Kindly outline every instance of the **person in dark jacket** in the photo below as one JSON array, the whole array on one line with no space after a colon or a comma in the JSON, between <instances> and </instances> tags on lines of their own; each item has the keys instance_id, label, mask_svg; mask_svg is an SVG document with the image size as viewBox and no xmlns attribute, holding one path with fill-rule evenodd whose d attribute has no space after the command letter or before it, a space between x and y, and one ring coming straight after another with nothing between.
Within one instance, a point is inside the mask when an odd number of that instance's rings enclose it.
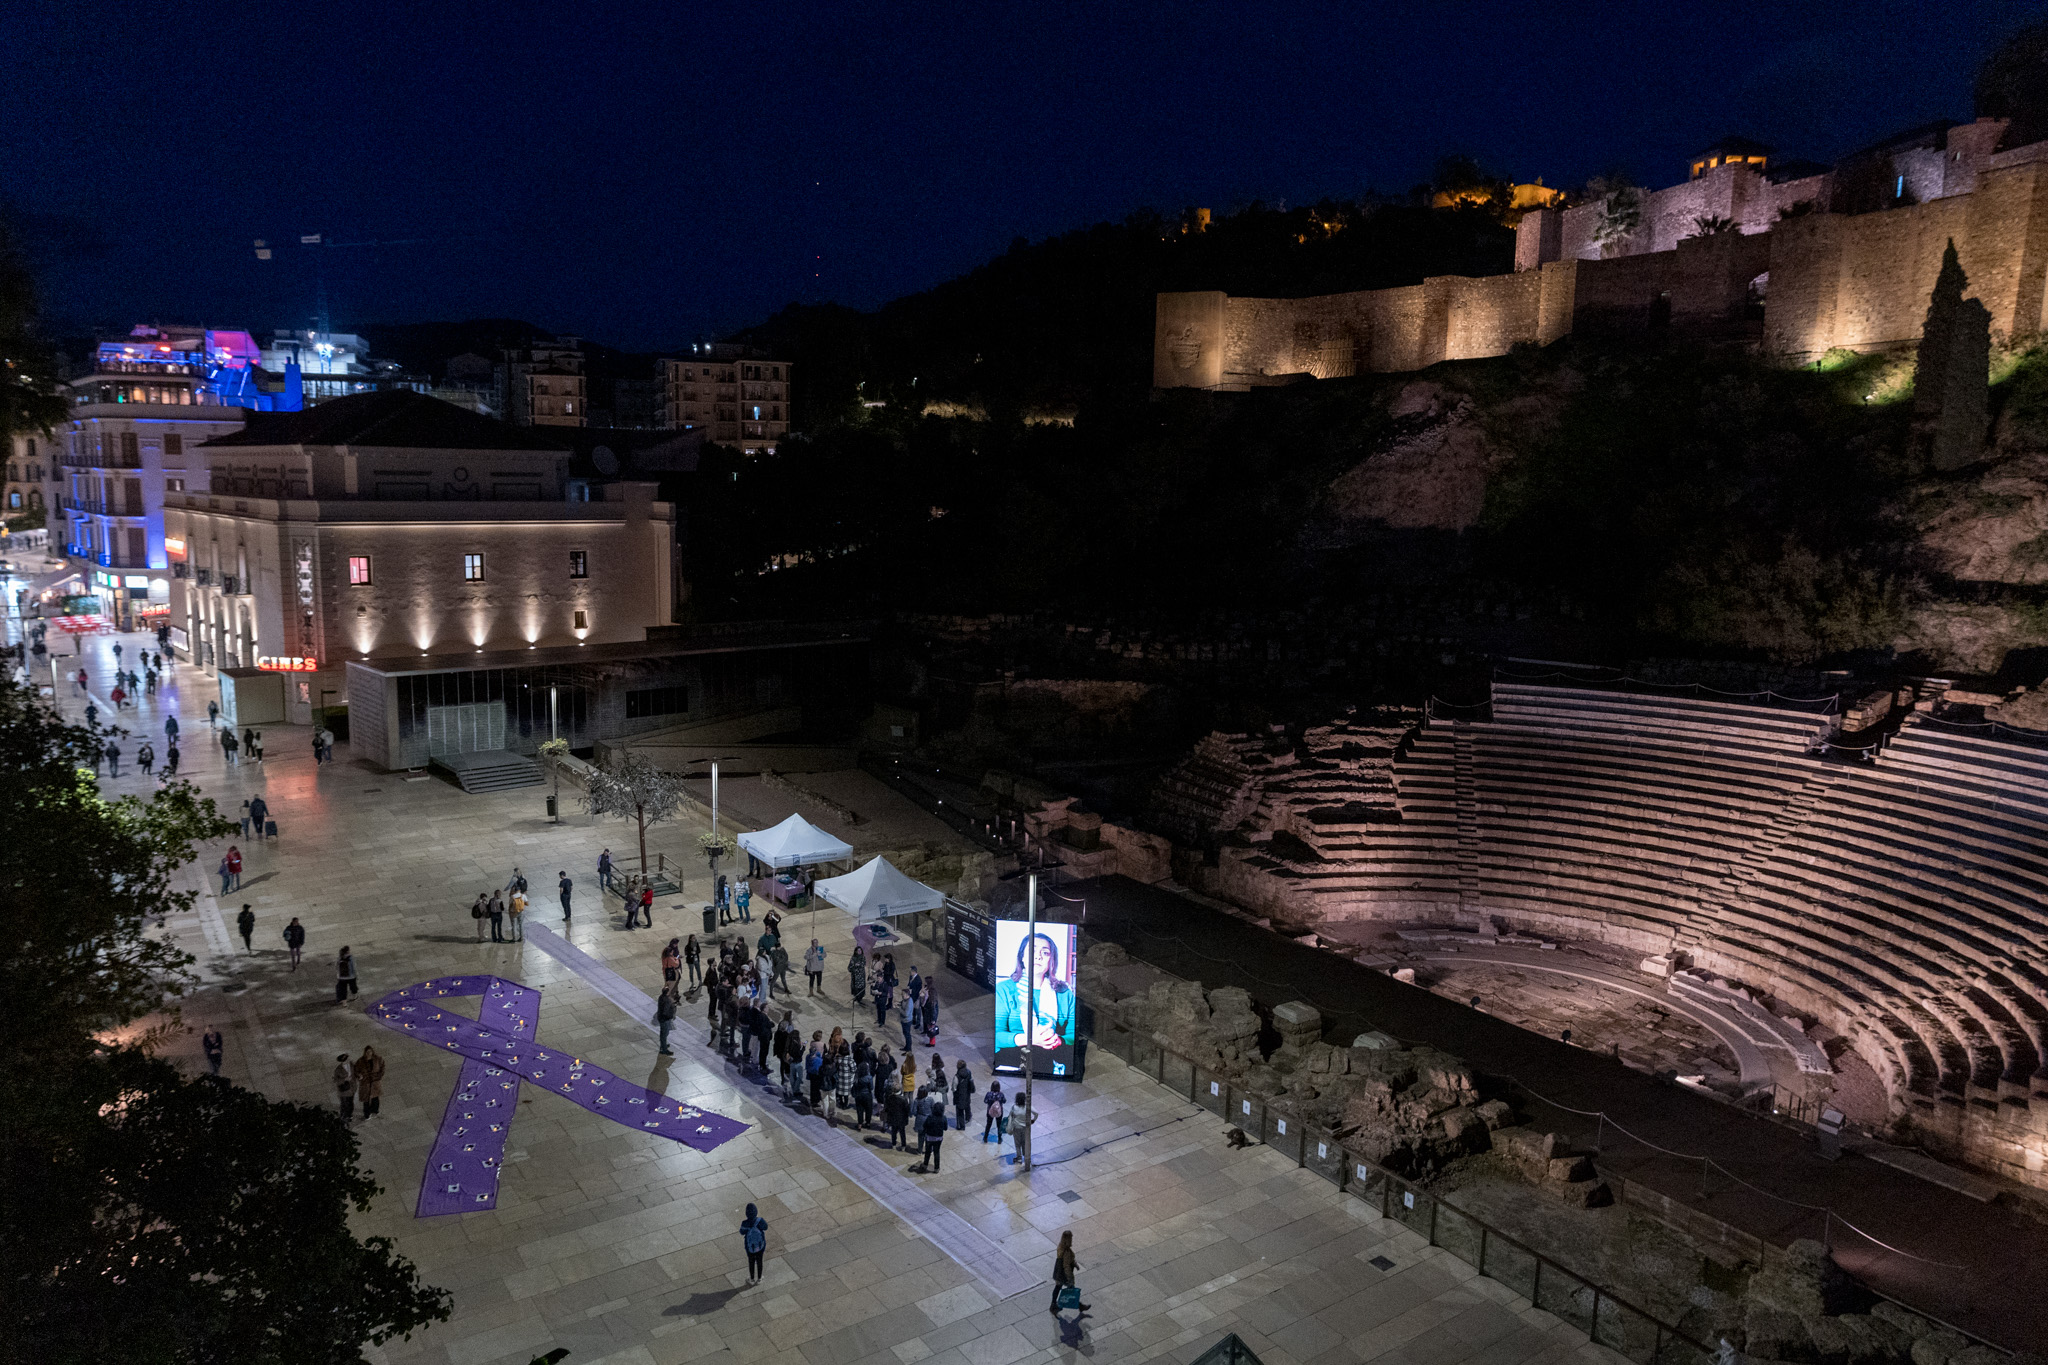
<instances>
[{"instance_id":1,"label":"person in dark jacket","mask_svg":"<svg viewBox=\"0 0 2048 1365\"><path fill-rule=\"evenodd\" d=\"M772 1011L756 1007L752 1025L759 1062L759 1068L764 1079L768 1075L771 1047L775 1031Z\"/></svg>"},{"instance_id":2,"label":"person in dark jacket","mask_svg":"<svg viewBox=\"0 0 2048 1365\"><path fill-rule=\"evenodd\" d=\"M851 1091L857 1128L864 1132L871 1126L874 1106L874 1077L872 1067L864 1062L856 1063L856 1069Z\"/></svg>"},{"instance_id":3,"label":"person in dark jacket","mask_svg":"<svg viewBox=\"0 0 2048 1365\"><path fill-rule=\"evenodd\" d=\"M858 1007L864 1004L867 990L867 962L865 950L856 943L849 960L850 993L853 1004Z\"/></svg>"},{"instance_id":4,"label":"person in dark jacket","mask_svg":"<svg viewBox=\"0 0 2048 1365\"><path fill-rule=\"evenodd\" d=\"M300 962L302 950L306 939L306 933L298 918L294 916L281 933L288 947L290 962L290 970L295 971Z\"/></svg>"},{"instance_id":5,"label":"person in dark jacket","mask_svg":"<svg viewBox=\"0 0 2048 1365\"><path fill-rule=\"evenodd\" d=\"M966 1062L962 1059L956 1062L956 1069L953 1081L953 1096L959 1129L963 1132L967 1129L976 1094L976 1088Z\"/></svg>"},{"instance_id":6,"label":"person in dark jacket","mask_svg":"<svg viewBox=\"0 0 2048 1365\"><path fill-rule=\"evenodd\" d=\"M892 1149L907 1149L906 1132L911 1115L911 1105L899 1088L888 1090L885 1100L885 1116L890 1135Z\"/></svg>"},{"instance_id":7,"label":"person in dark jacket","mask_svg":"<svg viewBox=\"0 0 2048 1365\"><path fill-rule=\"evenodd\" d=\"M250 905L244 904L237 916L237 927L245 945L245 951L254 952L251 941L256 918Z\"/></svg>"},{"instance_id":8,"label":"person in dark jacket","mask_svg":"<svg viewBox=\"0 0 2048 1365\"><path fill-rule=\"evenodd\" d=\"M659 1055L673 1055L667 1042L677 1014L677 999L674 983L665 986L657 1000L655 1019L659 1033Z\"/></svg>"},{"instance_id":9,"label":"person in dark jacket","mask_svg":"<svg viewBox=\"0 0 2048 1365\"><path fill-rule=\"evenodd\" d=\"M922 1132L924 1149L923 1158L917 1170L937 1173L940 1169L942 1147L948 1126L943 1103L935 1102L925 1120Z\"/></svg>"},{"instance_id":10,"label":"person in dark jacket","mask_svg":"<svg viewBox=\"0 0 2048 1365\"><path fill-rule=\"evenodd\" d=\"M264 839L267 826L268 808L267 803L261 795L256 795L249 803L250 818L253 838Z\"/></svg>"}]
</instances>

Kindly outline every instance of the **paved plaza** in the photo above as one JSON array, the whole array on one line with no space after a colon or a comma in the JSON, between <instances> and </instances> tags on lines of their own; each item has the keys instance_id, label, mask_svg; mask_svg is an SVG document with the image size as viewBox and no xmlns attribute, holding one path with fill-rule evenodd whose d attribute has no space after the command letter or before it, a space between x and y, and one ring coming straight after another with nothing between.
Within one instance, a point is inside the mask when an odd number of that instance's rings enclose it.
<instances>
[{"instance_id":1,"label":"paved plaza","mask_svg":"<svg viewBox=\"0 0 2048 1365\"><path fill-rule=\"evenodd\" d=\"M226 1033L225 1075L272 1096L331 1106L334 1058L372 1044L388 1059L381 1114L357 1121L366 1163L386 1189L358 1230L388 1237L455 1300L453 1319L369 1354L397 1365L521 1365L554 1346L571 1349L568 1365L917 1365L1004 1365L1033 1359L1189 1359L1235 1331L1269 1364L1618 1361L1579 1332L1268 1149L1227 1150L1221 1122L1104 1053L1093 1054L1085 1083L1037 1086L1039 1168L1025 1176L973 1130L948 1135L942 1175L904 1175L912 1158L803 1114L705 1048L704 1005L684 1003L674 1058L657 1058L651 1015L662 945L697 928L709 885L697 857L683 894L658 901L655 930L630 930L596 887L595 859L606 845L630 870L631 826L569 812L561 825L545 819L542 788L469 796L439 778L373 771L339 745L333 765L316 766L304 727L265 726L265 763L228 767L206 724L212 681L180 664L162 693L119 717L134 732L109 793L145 791L131 754L174 710L184 731L183 770L230 816L260 791L281 831L276 841L245 840L241 891L222 896L213 869L226 843L204 848L191 874L199 906L163 930L199 959L205 984L183 1006L188 1033L170 1051L183 1067L202 1069L197 1033L215 1023ZM397 987L455 974L492 974L541 990L537 1038L642 1086L751 1126L708 1154L636 1131L528 1085L521 1089L494 1211L416 1219L422 1170L463 1060L377 1025L363 1007ZM912 955L942 996L940 1054L967 1058L980 1091L989 1079L991 1000L919 946ZM849 922L826 910L814 930L829 952L824 996L789 999L804 1030L874 1026L848 999ZM480 944L467 909L479 891L504 886L517 866L532 880L532 931L524 943ZM1073 1230L1088 1316L1048 1313L1053 1248L1062 1229ZM765 1280L749 1288L737 1224L750 1201L770 1223ZM105 720L114 638L133 652L152 640L131 636L88 639L83 659ZM345 943L357 958L362 995L337 1007L332 964ZM697 826L682 822L649 833L674 867L695 844ZM293 915L308 929L303 966L291 972L280 932ZM815 932L801 912L782 925L794 960ZM255 911L254 952L245 954L232 922L244 901ZM554 889L560 869L576 879L573 916L564 924ZM60 706L77 718L86 699L59 686Z\"/></svg>"}]
</instances>

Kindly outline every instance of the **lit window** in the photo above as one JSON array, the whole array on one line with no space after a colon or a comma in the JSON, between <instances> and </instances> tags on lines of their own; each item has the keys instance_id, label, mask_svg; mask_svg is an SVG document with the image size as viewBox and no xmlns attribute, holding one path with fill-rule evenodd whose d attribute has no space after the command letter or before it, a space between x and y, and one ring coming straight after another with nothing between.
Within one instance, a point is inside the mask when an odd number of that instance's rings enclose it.
<instances>
[{"instance_id":1,"label":"lit window","mask_svg":"<svg viewBox=\"0 0 2048 1365\"><path fill-rule=\"evenodd\" d=\"M348 580L351 585L370 585L372 582L370 558L366 557L349 557L348 562Z\"/></svg>"},{"instance_id":2,"label":"lit window","mask_svg":"<svg viewBox=\"0 0 2048 1365\"><path fill-rule=\"evenodd\" d=\"M574 579L580 579L587 578L587 552L580 550L573 550L569 552L570 567L570 576Z\"/></svg>"},{"instance_id":3,"label":"lit window","mask_svg":"<svg viewBox=\"0 0 2048 1365\"><path fill-rule=\"evenodd\" d=\"M579 630L587 629L587 616L585 610L576 610L574 613L574 629Z\"/></svg>"},{"instance_id":4,"label":"lit window","mask_svg":"<svg viewBox=\"0 0 2048 1365\"><path fill-rule=\"evenodd\" d=\"M464 580L470 582L480 582L484 579L483 558L482 553L464 554L463 560Z\"/></svg>"}]
</instances>

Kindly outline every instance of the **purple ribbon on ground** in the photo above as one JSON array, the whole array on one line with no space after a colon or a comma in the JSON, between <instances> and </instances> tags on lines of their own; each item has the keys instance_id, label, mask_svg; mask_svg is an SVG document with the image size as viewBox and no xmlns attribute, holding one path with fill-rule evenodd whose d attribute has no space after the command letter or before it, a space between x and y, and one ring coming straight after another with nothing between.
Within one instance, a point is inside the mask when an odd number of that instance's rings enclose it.
<instances>
[{"instance_id":1,"label":"purple ribbon on ground","mask_svg":"<svg viewBox=\"0 0 2048 1365\"><path fill-rule=\"evenodd\" d=\"M366 1013L383 1025L466 1059L429 1156L416 1217L494 1209L510 1124L517 1107L521 1081L527 1081L612 1121L707 1152L747 1130L747 1125L700 1109L620 1078L569 1053L542 1047L535 1042L540 990L490 975L442 977L394 991L367 1007ZM435 1000L476 995L484 997L476 1020L442 1009Z\"/></svg>"}]
</instances>

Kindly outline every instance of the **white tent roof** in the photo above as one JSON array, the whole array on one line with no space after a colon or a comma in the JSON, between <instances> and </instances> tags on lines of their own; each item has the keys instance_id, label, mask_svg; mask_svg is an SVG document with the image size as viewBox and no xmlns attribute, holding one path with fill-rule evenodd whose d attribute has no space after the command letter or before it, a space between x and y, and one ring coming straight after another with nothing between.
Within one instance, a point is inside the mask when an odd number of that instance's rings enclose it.
<instances>
[{"instance_id":1,"label":"white tent roof","mask_svg":"<svg viewBox=\"0 0 2048 1365\"><path fill-rule=\"evenodd\" d=\"M878 855L855 872L816 882L812 890L830 903L851 913L859 924L872 922L886 917L940 908L945 900L941 893L908 877Z\"/></svg>"},{"instance_id":2,"label":"white tent roof","mask_svg":"<svg viewBox=\"0 0 2048 1365\"><path fill-rule=\"evenodd\" d=\"M852 856L852 847L819 829L795 813L771 829L739 834L737 841L740 847L760 862L775 868L797 867L846 859Z\"/></svg>"}]
</instances>

